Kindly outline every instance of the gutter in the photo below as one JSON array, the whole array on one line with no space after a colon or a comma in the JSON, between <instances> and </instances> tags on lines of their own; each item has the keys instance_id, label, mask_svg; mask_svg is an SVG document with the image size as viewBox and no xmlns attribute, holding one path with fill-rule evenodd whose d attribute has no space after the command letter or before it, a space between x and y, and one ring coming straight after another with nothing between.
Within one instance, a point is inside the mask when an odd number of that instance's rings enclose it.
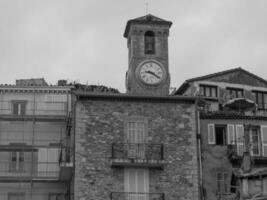
<instances>
[{"instance_id":1,"label":"gutter","mask_svg":"<svg viewBox=\"0 0 267 200\"><path fill-rule=\"evenodd\" d=\"M196 130L197 148L197 157L198 161L199 179L199 188L200 200L204 200L203 187L203 174L202 161L201 140L201 128L200 117L200 113L198 109L198 105L199 99L197 99L195 103L195 107L196 123Z\"/></svg>"}]
</instances>

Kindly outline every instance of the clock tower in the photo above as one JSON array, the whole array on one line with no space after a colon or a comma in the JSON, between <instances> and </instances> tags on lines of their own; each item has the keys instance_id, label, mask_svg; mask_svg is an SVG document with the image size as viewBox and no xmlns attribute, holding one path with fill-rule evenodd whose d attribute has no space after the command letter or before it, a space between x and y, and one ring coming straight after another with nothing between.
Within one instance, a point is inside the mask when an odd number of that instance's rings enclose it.
<instances>
[{"instance_id":1,"label":"clock tower","mask_svg":"<svg viewBox=\"0 0 267 200\"><path fill-rule=\"evenodd\" d=\"M165 96L169 94L170 80L168 61L168 43L169 29L172 24L172 22L161 19L150 14L139 18L133 19L128 21L126 27L124 34L124 37L127 38L128 54L128 70L126 74L126 86L128 94Z\"/></svg>"}]
</instances>

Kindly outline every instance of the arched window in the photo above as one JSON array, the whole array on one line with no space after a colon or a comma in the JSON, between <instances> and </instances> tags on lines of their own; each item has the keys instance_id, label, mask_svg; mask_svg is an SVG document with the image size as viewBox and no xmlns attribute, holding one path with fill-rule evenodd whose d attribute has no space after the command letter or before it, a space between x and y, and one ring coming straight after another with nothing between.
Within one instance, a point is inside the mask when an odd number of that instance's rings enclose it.
<instances>
[{"instance_id":1,"label":"arched window","mask_svg":"<svg viewBox=\"0 0 267 200\"><path fill-rule=\"evenodd\" d=\"M155 54L155 35L153 31L148 31L146 32L145 33L145 38L144 36L145 44L145 54Z\"/></svg>"}]
</instances>

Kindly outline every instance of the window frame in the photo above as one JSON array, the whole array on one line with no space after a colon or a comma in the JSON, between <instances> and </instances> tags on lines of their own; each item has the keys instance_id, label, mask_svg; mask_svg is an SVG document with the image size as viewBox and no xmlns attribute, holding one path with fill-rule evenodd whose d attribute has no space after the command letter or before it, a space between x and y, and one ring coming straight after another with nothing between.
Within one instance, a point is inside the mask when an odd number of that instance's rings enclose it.
<instances>
[{"instance_id":1,"label":"window frame","mask_svg":"<svg viewBox=\"0 0 267 200\"><path fill-rule=\"evenodd\" d=\"M218 86L210 85L203 84L199 84L199 87L200 95L206 96L204 97L218 98ZM215 89L215 96L212 96L212 89ZM209 90L209 94L211 95L207 96L207 90ZM201 87L202 89L203 87L203 94L201 94L201 89L202 91Z\"/></svg>"},{"instance_id":2,"label":"window frame","mask_svg":"<svg viewBox=\"0 0 267 200\"><path fill-rule=\"evenodd\" d=\"M12 107L12 114L14 115L21 116L26 115L26 113L27 101L25 100L13 100L11 101ZM15 107L17 104L17 109L15 109ZM23 108L24 106L24 110Z\"/></svg>"},{"instance_id":3,"label":"window frame","mask_svg":"<svg viewBox=\"0 0 267 200\"><path fill-rule=\"evenodd\" d=\"M266 94L266 97L267 98L267 92L267 91L261 91L253 90L252 93L253 93L255 97L256 103L258 106L258 110L267 110L267 104L265 104L265 96ZM261 98L262 103L260 105L259 103L259 99ZM261 97L258 96L261 95ZM267 99L266 99L266 102L267 100Z\"/></svg>"},{"instance_id":4,"label":"window frame","mask_svg":"<svg viewBox=\"0 0 267 200\"><path fill-rule=\"evenodd\" d=\"M230 94L231 98L242 98L244 97L244 89L240 88L228 87L226 87L226 91ZM238 96L238 92L241 92L241 97ZM233 97L231 96L233 95ZM234 93L234 96L233 94Z\"/></svg>"},{"instance_id":5,"label":"window frame","mask_svg":"<svg viewBox=\"0 0 267 200\"><path fill-rule=\"evenodd\" d=\"M230 188L229 180L229 176L230 174L226 171L217 171L216 174L216 181L217 189L217 193L221 195L228 194L229 194ZM221 175L222 179L219 180L218 177L218 175Z\"/></svg>"},{"instance_id":6,"label":"window frame","mask_svg":"<svg viewBox=\"0 0 267 200\"><path fill-rule=\"evenodd\" d=\"M149 30L145 32L144 35L144 54L147 55L152 55L156 54L156 43L155 32L151 30ZM151 42L152 48L153 49L148 49L148 47Z\"/></svg>"},{"instance_id":7,"label":"window frame","mask_svg":"<svg viewBox=\"0 0 267 200\"><path fill-rule=\"evenodd\" d=\"M9 168L9 172L14 173L19 173L24 172L25 168L25 155L23 151L11 151L10 153ZM15 160L12 159L16 158L15 159Z\"/></svg>"}]
</instances>

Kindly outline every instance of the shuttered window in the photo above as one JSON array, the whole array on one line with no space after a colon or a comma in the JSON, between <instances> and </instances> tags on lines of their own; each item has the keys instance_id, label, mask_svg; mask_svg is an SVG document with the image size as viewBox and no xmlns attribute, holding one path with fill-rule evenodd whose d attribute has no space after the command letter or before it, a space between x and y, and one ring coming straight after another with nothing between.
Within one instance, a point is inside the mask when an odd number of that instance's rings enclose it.
<instances>
[{"instance_id":1,"label":"shuttered window","mask_svg":"<svg viewBox=\"0 0 267 200\"><path fill-rule=\"evenodd\" d=\"M228 124L227 127L227 142L230 146L231 145L235 144L235 129L233 124Z\"/></svg>"},{"instance_id":2,"label":"shuttered window","mask_svg":"<svg viewBox=\"0 0 267 200\"><path fill-rule=\"evenodd\" d=\"M244 151L244 126L242 125L236 125L236 133L237 149L237 154L241 156L243 155Z\"/></svg>"},{"instance_id":3,"label":"shuttered window","mask_svg":"<svg viewBox=\"0 0 267 200\"><path fill-rule=\"evenodd\" d=\"M124 184L125 192L129 193L133 193L129 196L134 200L141 200L145 199L144 193L148 193L149 191L149 170L147 169L143 169L127 168L125 169L124 178ZM138 194L133 194L135 193L140 193Z\"/></svg>"},{"instance_id":4,"label":"shuttered window","mask_svg":"<svg viewBox=\"0 0 267 200\"><path fill-rule=\"evenodd\" d=\"M215 144L215 128L214 124L208 124L208 144Z\"/></svg>"},{"instance_id":5,"label":"shuttered window","mask_svg":"<svg viewBox=\"0 0 267 200\"><path fill-rule=\"evenodd\" d=\"M262 147L262 155L266 157L267 157L267 126L261 126L261 133Z\"/></svg>"}]
</instances>

